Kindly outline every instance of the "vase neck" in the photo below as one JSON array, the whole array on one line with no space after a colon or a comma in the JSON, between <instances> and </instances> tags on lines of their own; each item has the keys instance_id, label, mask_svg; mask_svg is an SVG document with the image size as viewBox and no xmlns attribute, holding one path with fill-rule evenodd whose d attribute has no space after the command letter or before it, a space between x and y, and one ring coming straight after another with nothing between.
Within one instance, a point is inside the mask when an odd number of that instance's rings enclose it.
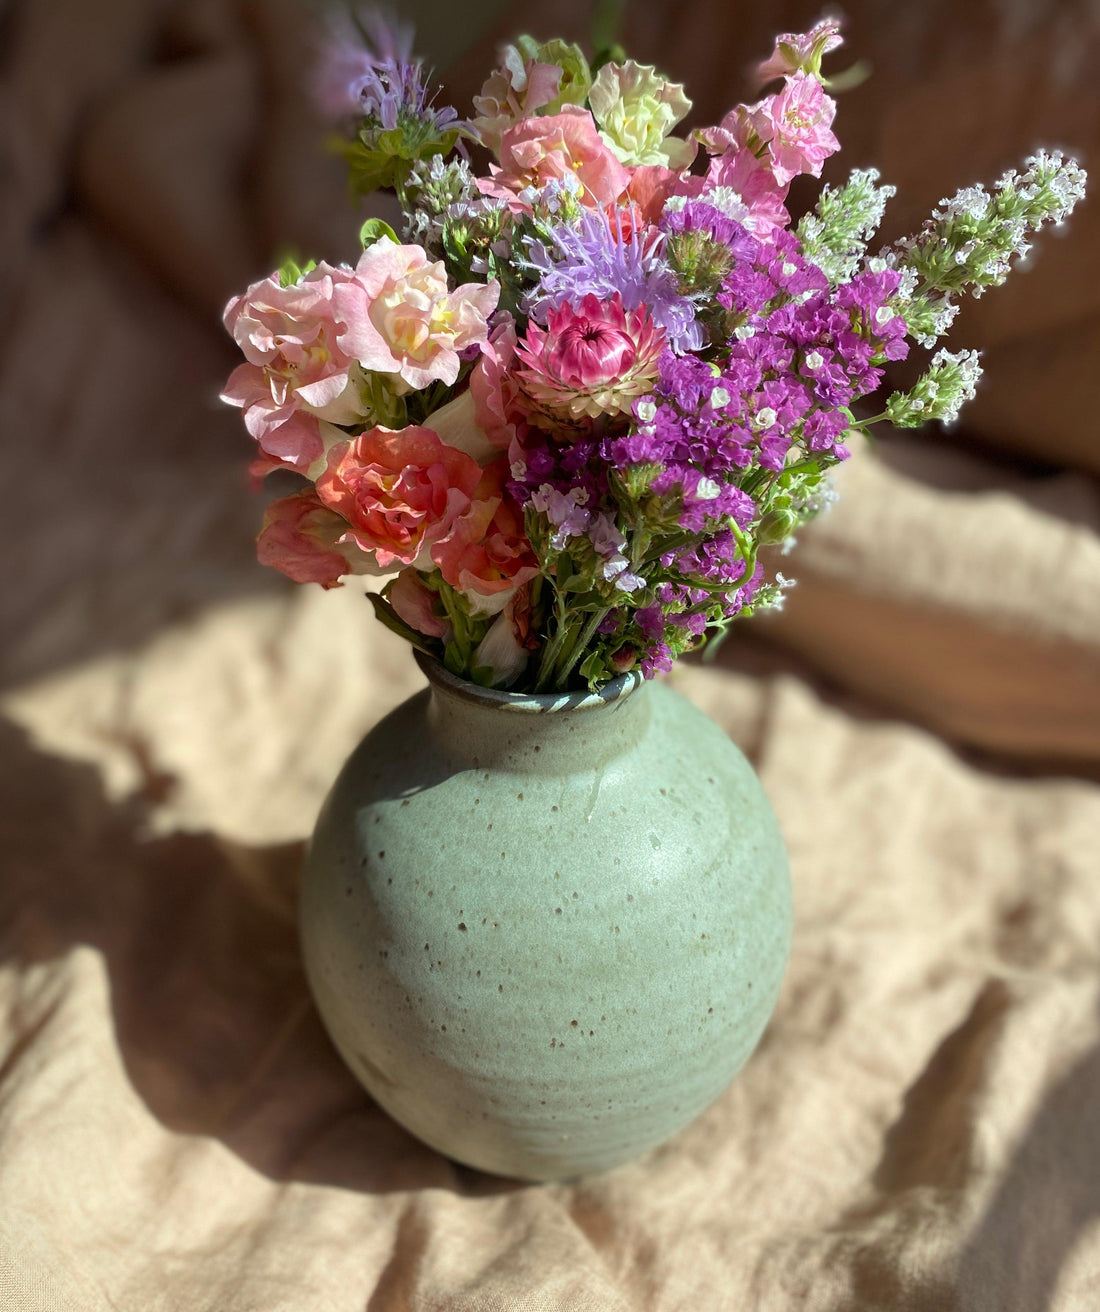
<instances>
[{"instance_id":1,"label":"vase neck","mask_svg":"<svg viewBox=\"0 0 1100 1312\"><path fill-rule=\"evenodd\" d=\"M432 679L428 719L443 752L468 768L503 769L532 774L562 774L600 768L638 744L650 717L650 699L645 685L606 701L592 700L577 706L574 699L562 698L558 706L546 706L547 698L527 699L511 703L478 700L477 693L460 691Z\"/></svg>"}]
</instances>

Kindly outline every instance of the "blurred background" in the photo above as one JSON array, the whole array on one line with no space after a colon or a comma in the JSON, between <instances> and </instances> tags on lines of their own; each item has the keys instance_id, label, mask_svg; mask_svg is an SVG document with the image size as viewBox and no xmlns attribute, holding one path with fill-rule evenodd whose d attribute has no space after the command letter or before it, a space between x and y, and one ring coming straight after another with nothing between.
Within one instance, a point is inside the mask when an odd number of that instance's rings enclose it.
<instances>
[{"instance_id":1,"label":"blurred background","mask_svg":"<svg viewBox=\"0 0 1100 1312\"><path fill-rule=\"evenodd\" d=\"M363 212L347 203L341 162L322 151L324 133L305 92L320 5L291 0L12 0L2 8L3 354L0 369L6 444L29 455L4 522L16 560L2 590L3 678L10 685L149 638L158 628L232 596L273 593L290 585L252 559L262 503L244 490L248 442L238 417L215 400L235 358L219 324L225 299L268 271L287 247L331 260L352 258ZM841 476L841 506L808 534L785 571L800 579L783 614L737 628L722 660L798 658L834 686L932 726L959 743L1015 759L1094 769L1100 750L1095 539L1077 550L1097 525L1100 448L1093 402L1100 345L1100 208L1089 198L1066 228L1043 236L1025 269L979 302L967 300L947 345L981 347L987 377L956 429L879 435L878 459ZM990 0L961 9L945 0L912 5L852 0L834 71L866 60L869 76L838 99L842 152L826 163L826 180L872 164L898 189L881 234L886 241L914 229L941 197L974 180L992 181L1039 145L1066 147L1088 167L1100 136L1098 13L1083 0ZM779 30L804 30L820 13L816 3L637 3L624 6L623 37L631 54L686 82L695 104L690 123L712 122L753 91L747 72ZM468 5L412 0L400 7L445 85L442 99L467 109L501 37L547 21L505 0ZM592 14L589 0L563 0L553 14L556 31L584 40ZM794 208L814 194L809 179L796 182Z\"/></svg>"}]
</instances>

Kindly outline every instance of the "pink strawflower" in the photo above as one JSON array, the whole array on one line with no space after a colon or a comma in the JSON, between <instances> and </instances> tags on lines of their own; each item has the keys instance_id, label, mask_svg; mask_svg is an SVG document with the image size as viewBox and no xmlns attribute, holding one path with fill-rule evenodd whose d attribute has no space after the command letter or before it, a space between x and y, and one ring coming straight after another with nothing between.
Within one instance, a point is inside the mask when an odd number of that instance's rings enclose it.
<instances>
[{"instance_id":1,"label":"pink strawflower","mask_svg":"<svg viewBox=\"0 0 1100 1312\"><path fill-rule=\"evenodd\" d=\"M525 532L522 510L508 494L505 486L509 476L508 460L502 456L486 466L469 509L456 520L449 534L432 547L431 555L447 583L465 595L475 613L495 614L502 610L517 589L538 575L540 569Z\"/></svg>"},{"instance_id":2,"label":"pink strawflower","mask_svg":"<svg viewBox=\"0 0 1100 1312\"><path fill-rule=\"evenodd\" d=\"M427 568L429 549L449 532L456 519L467 510L481 476L480 466L470 456L444 443L432 429L413 426L398 431L377 427L330 449L326 471L315 481L319 500L347 520L347 540L374 556L380 569L415 563Z\"/></svg>"},{"instance_id":3,"label":"pink strawflower","mask_svg":"<svg viewBox=\"0 0 1100 1312\"><path fill-rule=\"evenodd\" d=\"M291 285L283 287L276 275L261 280L227 304L223 321L247 359L232 374L220 399L243 409L246 428L268 455L303 472L324 452L316 421L320 418L335 424L351 424L365 417L362 399L350 373L356 361L354 348L349 347L346 308L337 302L338 290L353 281L352 270L322 263Z\"/></svg>"},{"instance_id":4,"label":"pink strawflower","mask_svg":"<svg viewBox=\"0 0 1100 1312\"><path fill-rule=\"evenodd\" d=\"M464 284L449 292L443 262L430 262L422 246L399 245L383 237L364 250L351 279L336 288L335 301L348 326L345 343L367 370L399 375L406 389L421 389L438 380L452 385L458 377L461 351L484 342L488 334L487 317L496 307L500 292L498 282Z\"/></svg>"},{"instance_id":5,"label":"pink strawflower","mask_svg":"<svg viewBox=\"0 0 1100 1312\"><path fill-rule=\"evenodd\" d=\"M799 72L807 72L817 76L819 72L823 55L840 46L844 39L839 35L840 23L838 19L826 18L820 21L806 34L783 34L777 37L774 50L769 59L759 64L756 70L757 80L760 86L779 77L787 77Z\"/></svg>"},{"instance_id":6,"label":"pink strawflower","mask_svg":"<svg viewBox=\"0 0 1100 1312\"><path fill-rule=\"evenodd\" d=\"M341 576L351 573L359 574L376 572L373 559L346 538L348 525L342 517L322 503L313 489L273 501L267 508L257 543L257 555L260 563L276 568L297 582L317 582L326 589L341 586Z\"/></svg>"},{"instance_id":7,"label":"pink strawflower","mask_svg":"<svg viewBox=\"0 0 1100 1312\"><path fill-rule=\"evenodd\" d=\"M819 80L812 75L800 73L789 78L781 92L762 101L760 109L770 128L766 135L772 172L779 183L786 183L799 174L808 173L818 177L825 159L841 147L830 127L836 112L836 102L825 93Z\"/></svg>"},{"instance_id":8,"label":"pink strawflower","mask_svg":"<svg viewBox=\"0 0 1100 1312\"><path fill-rule=\"evenodd\" d=\"M528 188L541 189L551 182L573 177L580 185L579 200L588 207L603 207L615 201L626 188L630 174L603 142L590 112L578 106L567 105L557 114L526 119L503 133L500 146L500 166L491 165L492 178L476 180L478 187L484 194L508 200L518 208L530 208L519 195Z\"/></svg>"},{"instance_id":9,"label":"pink strawflower","mask_svg":"<svg viewBox=\"0 0 1100 1312\"><path fill-rule=\"evenodd\" d=\"M535 409L576 420L629 412L634 399L649 392L658 373L658 359L667 338L664 329L655 324L644 305L626 312L619 294L605 301L590 293L575 307L567 303L547 313L546 330L529 322L525 340L517 344L517 378L523 393Z\"/></svg>"}]
</instances>

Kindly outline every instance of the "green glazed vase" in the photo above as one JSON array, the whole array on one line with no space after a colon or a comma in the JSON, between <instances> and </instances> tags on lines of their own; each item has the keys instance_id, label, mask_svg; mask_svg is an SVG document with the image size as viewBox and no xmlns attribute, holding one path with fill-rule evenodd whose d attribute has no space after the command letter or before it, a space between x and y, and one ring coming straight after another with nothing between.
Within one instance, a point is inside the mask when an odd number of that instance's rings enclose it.
<instances>
[{"instance_id":1,"label":"green glazed vase","mask_svg":"<svg viewBox=\"0 0 1100 1312\"><path fill-rule=\"evenodd\" d=\"M667 1140L717 1098L752 1052L773 1010L790 946L791 898L785 851L774 814L748 761L707 717L669 687L626 674L597 694L524 695L480 689L417 655L430 684L375 726L348 760L322 809L306 859L300 905L304 961L318 1008L343 1059L379 1104L414 1135L455 1160L496 1174L533 1180L561 1179L605 1170Z\"/></svg>"}]
</instances>

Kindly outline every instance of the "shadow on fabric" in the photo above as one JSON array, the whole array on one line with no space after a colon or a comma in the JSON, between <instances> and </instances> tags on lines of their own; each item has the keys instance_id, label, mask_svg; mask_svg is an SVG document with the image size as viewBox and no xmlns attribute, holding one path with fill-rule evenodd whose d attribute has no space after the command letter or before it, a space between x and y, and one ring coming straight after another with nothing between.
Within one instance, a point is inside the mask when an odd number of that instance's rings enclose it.
<instances>
[{"instance_id":1,"label":"shadow on fabric","mask_svg":"<svg viewBox=\"0 0 1100 1312\"><path fill-rule=\"evenodd\" d=\"M294 904L303 844L249 848L206 833L149 834L147 798L112 804L95 768L43 754L8 720L0 720L0 849L6 854L0 886L0 964L24 973L35 965L64 977L65 960L88 948L104 963L110 1014L79 1029L110 1034L122 1060L117 1098L139 1097L148 1114L174 1135L212 1136L270 1180L307 1182L375 1193L434 1188L481 1196L520 1188L453 1164L411 1137L370 1101L333 1050L309 997L298 950ZM16 1003L9 1014L13 1042L0 1074L0 1091L20 1060L49 1064L51 1042L42 1026ZM89 988L83 1012L99 1005ZM83 973L73 972L69 987L80 989Z\"/></svg>"}]
</instances>

